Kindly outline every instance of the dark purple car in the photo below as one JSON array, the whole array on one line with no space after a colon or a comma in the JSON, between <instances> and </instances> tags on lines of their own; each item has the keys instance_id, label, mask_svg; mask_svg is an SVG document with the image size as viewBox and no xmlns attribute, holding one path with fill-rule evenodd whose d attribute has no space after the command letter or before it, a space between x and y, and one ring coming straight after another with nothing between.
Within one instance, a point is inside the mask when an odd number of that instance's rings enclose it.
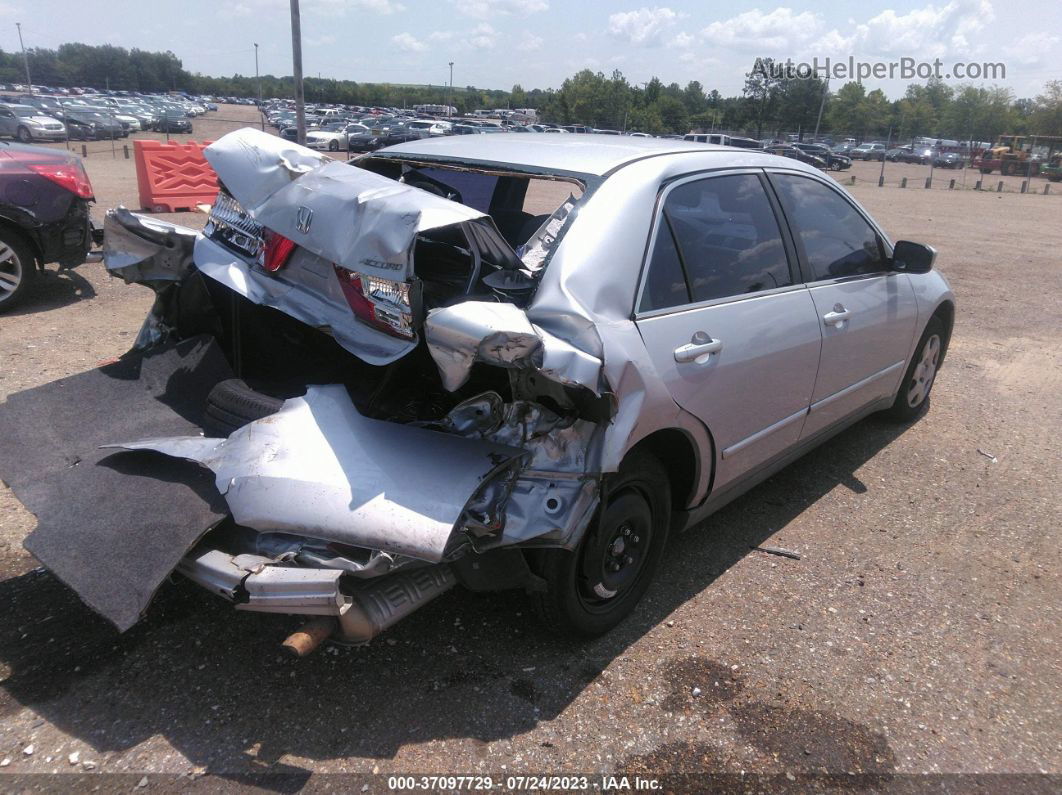
<instances>
[{"instance_id":1,"label":"dark purple car","mask_svg":"<svg viewBox=\"0 0 1062 795\"><path fill-rule=\"evenodd\" d=\"M93 233L88 204L94 200L92 186L79 158L63 150L13 143L0 146L0 312L8 310L22 298L39 268L52 261L67 269L83 263L93 242Z\"/></svg>"}]
</instances>

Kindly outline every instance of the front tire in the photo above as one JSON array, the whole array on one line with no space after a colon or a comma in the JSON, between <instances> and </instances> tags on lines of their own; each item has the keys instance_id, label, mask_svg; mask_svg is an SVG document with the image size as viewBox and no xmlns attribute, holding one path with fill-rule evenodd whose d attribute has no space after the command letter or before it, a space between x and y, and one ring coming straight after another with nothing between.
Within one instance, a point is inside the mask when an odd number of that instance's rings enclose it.
<instances>
[{"instance_id":1,"label":"front tire","mask_svg":"<svg viewBox=\"0 0 1062 795\"><path fill-rule=\"evenodd\" d=\"M536 610L546 625L563 634L581 636L598 636L612 629L631 613L644 594L655 573L666 545L670 521L670 484L664 468L656 458L648 453L636 452L630 454L609 484L606 504L600 508L576 551L554 549L541 551L537 570L546 583L546 591L532 594Z\"/></svg>"},{"instance_id":2,"label":"front tire","mask_svg":"<svg viewBox=\"0 0 1062 795\"><path fill-rule=\"evenodd\" d=\"M329 151L335 152L339 150L339 146L338 141L333 140L329 142L328 147Z\"/></svg>"},{"instance_id":3,"label":"front tire","mask_svg":"<svg viewBox=\"0 0 1062 795\"><path fill-rule=\"evenodd\" d=\"M36 275L35 260L27 243L15 233L5 229L0 232L0 314L12 308L20 302L29 288Z\"/></svg>"},{"instance_id":4,"label":"front tire","mask_svg":"<svg viewBox=\"0 0 1062 795\"><path fill-rule=\"evenodd\" d=\"M32 135L28 129L23 126L18 127L16 136L19 141L23 143L28 143L32 142Z\"/></svg>"},{"instance_id":5,"label":"front tire","mask_svg":"<svg viewBox=\"0 0 1062 795\"><path fill-rule=\"evenodd\" d=\"M928 410L930 393L945 352L947 333L944 322L937 316L933 316L928 323L905 374L894 402L888 413L891 418L900 422L910 422Z\"/></svg>"}]
</instances>

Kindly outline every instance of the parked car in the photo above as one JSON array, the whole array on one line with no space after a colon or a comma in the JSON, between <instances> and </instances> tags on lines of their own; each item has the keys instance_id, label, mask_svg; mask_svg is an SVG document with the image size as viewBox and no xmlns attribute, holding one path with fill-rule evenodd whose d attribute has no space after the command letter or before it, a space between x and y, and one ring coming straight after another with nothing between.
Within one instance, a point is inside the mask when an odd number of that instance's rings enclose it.
<instances>
[{"instance_id":1,"label":"parked car","mask_svg":"<svg viewBox=\"0 0 1062 795\"><path fill-rule=\"evenodd\" d=\"M34 107L18 104L0 104L0 135L13 137L24 143L38 140L51 141L62 141L67 139L67 133L63 123Z\"/></svg>"},{"instance_id":2,"label":"parked car","mask_svg":"<svg viewBox=\"0 0 1062 795\"><path fill-rule=\"evenodd\" d=\"M515 136L420 138L361 157L353 166L247 128L225 136L205 150L223 188L202 233L118 209L107 214L107 268L131 282L150 280L161 292L135 349L111 371L86 373L0 403L0 431L7 439L79 393L108 408L87 433L83 422L52 429L47 446L32 432L0 456L0 476L39 518L25 546L121 630L133 625L171 570L241 608L310 616L313 623L289 642L302 653L327 636L346 643L366 641L457 583L473 590L525 589L551 629L587 635L604 633L633 611L659 568L670 531L691 526L835 433L878 410L907 423L924 412L951 333L955 302L928 246L890 238L834 180L796 159L654 139ZM567 182L572 191L550 214L524 209L529 183L536 179Z\"/></svg>"},{"instance_id":3,"label":"parked car","mask_svg":"<svg viewBox=\"0 0 1062 795\"><path fill-rule=\"evenodd\" d=\"M925 146L912 148L908 150L903 154L899 158L901 162L913 163L927 165L931 162L935 154L935 149Z\"/></svg>"},{"instance_id":4,"label":"parked car","mask_svg":"<svg viewBox=\"0 0 1062 795\"><path fill-rule=\"evenodd\" d=\"M346 151L348 147L348 136L353 135L360 135L371 136L371 131L366 125L358 123L329 123L318 129L307 133L306 138L306 146L314 150L341 151Z\"/></svg>"},{"instance_id":5,"label":"parked car","mask_svg":"<svg viewBox=\"0 0 1062 795\"><path fill-rule=\"evenodd\" d=\"M124 131L120 122L111 115L98 111L82 109L69 109L65 112L62 120L65 124L70 139L93 140L113 139L121 137Z\"/></svg>"},{"instance_id":6,"label":"parked car","mask_svg":"<svg viewBox=\"0 0 1062 795\"><path fill-rule=\"evenodd\" d=\"M805 151L790 144L775 143L764 147L765 152L778 156L794 159L822 170L827 170L828 166L827 161L822 157Z\"/></svg>"},{"instance_id":7,"label":"parked car","mask_svg":"<svg viewBox=\"0 0 1062 795\"><path fill-rule=\"evenodd\" d=\"M886 145L881 143L864 143L852 149L849 154L852 159L873 160L883 160L886 152Z\"/></svg>"},{"instance_id":8,"label":"parked car","mask_svg":"<svg viewBox=\"0 0 1062 795\"><path fill-rule=\"evenodd\" d=\"M911 152L911 147L897 147L886 150L885 160L892 162L902 162L905 156Z\"/></svg>"},{"instance_id":9,"label":"parked car","mask_svg":"<svg viewBox=\"0 0 1062 795\"><path fill-rule=\"evenodd\" d=\"M681 137L685 140L694 142L754 149L763 148L763 143L754 139L717 133L690 133ZM668 136L672 138L677 138L680 136Z\"/></svg>"},{"instance_id":10,"label":"parked car","mask_svg":"<svg viewBox=\"0 0 1062 795\"><path fill-rule=\"evenodd\" d=\"M962 169L965 164L965 160L961 154L954 152L935 152L932 159L933 166L936 168Z\"/></svg>"},{"instance_id":11,"label":"parked car","mask_svg":"<svg viewBox=\"0 0 1062 795\"><path fill-rule=\"evenodd\" d=\"M66 269L84 262L93 240L88 204L94 200L92 186L79 158L63 150L13 143L0 148L0 312L9 310L23 299L38 270L48 263L57 263Z\"/></svg>"},{"instance_id":12,"label":"parked car","mask_svg":"<svg viewBox=\"0 0 1062 795\"><path fill-rule=\"evenodd\" d=\"M155 130L159 132L180 133L193 133L193 122L182 112L165 109L161 111L155 125Z\"/></svg>"},{"instance_id":13,"label":"parked car","mask_svg":"<svg viewBox=\"0 0 1062 795\"><path fill-rule=\"evenodd\" d=\"M836 171L846 170L851 167L852 162L850 158L844 155L832 152L828 147L822 144L795 142L792 146L825 161L829 170Z\"/></svg>"}]
</instances>

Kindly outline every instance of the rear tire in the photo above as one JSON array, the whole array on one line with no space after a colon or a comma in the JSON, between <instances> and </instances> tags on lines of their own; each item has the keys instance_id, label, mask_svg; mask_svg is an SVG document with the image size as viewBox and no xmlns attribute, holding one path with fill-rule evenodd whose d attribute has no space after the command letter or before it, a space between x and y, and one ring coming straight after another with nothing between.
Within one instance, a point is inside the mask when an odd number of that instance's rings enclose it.
<instances>
[{"instance_id":1,"label":"rear tire","mask_svg":"<svg viewBox=\"0 0 1062 795\"><path fill-rule=\"evenodd\" d=\"M240 379L229 379L220 382L212 389L207 398L207 405L204 415L204 425L208 431L226 437L236 430L254 421L278 412L285 401L255 391Z\"/></svg>"},{"instance_id":2,"label":"rear tire","mask_svg":"<svg viewBox=\"0 0 1062 795\"><path fill-rule=\"evenodd\" d=\"M16 136L19 141L23 143L32 143L32 134L26 127L20 126L17 130Z\"/></svg>"},{"instance_id":3,"label":"rear tire","mask_svg":"<svg viewBox=\"0 0 1062 795\"><path fill-rule=\"evenodd\" d=\"M576 551L552 549L539 552L537 570L546 583L546 591L532 594L535 608L543 622L552 629L563 634L581 636L597 636L609 631L630 614L643 596L655 573L666 545L670 521L670 484L664 468L657 459L648 453L633 452L609 484L607 503L599 509Z\"/></svg>"},{"instance_id":4,"label":"rear tire","mask_svg":"<svg viewBox=\"0 0 1062 795\"><path fill-rule=\"evenodd\" d=\"M0 232L0 314L14 307L22 300L36 276L36 266L35 259L29 246L19 234L3 228Z\"/></svg>"},{"instance_id":5,"label":"rear tire","mask_svg":"<svg viewBox=\"0 0 1062 795\"><path fill-rule=\"evenodd\" d=\"M933 316L929 321L916 349L891 408L887 410L888 416L899 422L910 422L923 414L929 407L930 393L945 352L947 331L944 323L939 316Z\"/></svg>"}]
</instances>

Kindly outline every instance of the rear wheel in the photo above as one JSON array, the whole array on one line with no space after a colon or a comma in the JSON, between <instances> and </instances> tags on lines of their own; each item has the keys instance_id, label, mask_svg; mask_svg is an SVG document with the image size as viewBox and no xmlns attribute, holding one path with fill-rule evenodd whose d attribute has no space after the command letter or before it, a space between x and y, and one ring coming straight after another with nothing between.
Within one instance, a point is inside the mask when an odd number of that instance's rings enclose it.
<instances>
[{"instance_id":1,"label":"rear wheel","mask_svg":"<svg viewBox=\"0 0 1062 795\"><path fill-rule=\"evenodd\" d=\"M0 230L0 313L15 306L24 296L36 274L33 255L25 241L15 233L8 230Z\"/></svg>"},{"instance_id":2,"label":"rear wheel","mask_svg":"<svg viewBox=\"0 0 1062 795\"><path fill-rule=\"evenodd\" d=\"M24 126L20 126L17 130L17 138L20 142L27 143L32 142L32 135L30 131Z\"/></svg>"},{"instance_id":3,"label":"rear wheel","mask_svg":"<svg viewBox=\"0 0 1062 795\"><path fill-rule=\"evenodd\" d=\"M328 147L329 151L338 151L339 147L338 141L334 140L329 142Z\"/></svg>"},{"instance_id":4,"label":"rear wheel","mask_svg":"<svg viewBox=\"0 0 1062 795\"><path fill-rule=\"evenodd\" d=\"M667 541L670 517L670 485L664 469L656 458L646 453L636 452L630 455L609 485L607 498L576 551L546 550L539 554L538 569L547 586L545 592L533 594L536 610L547 625L561 633L588 636L600 635L613 628L632 612L653 578Z\"/></svg>"},{"instance_id":5,"label":"rear wheel","mask_svg":"<svg viewBox=\"0 0 1062 795\"><path fill-rule=\"evenodd\" d=\"M928 409L930 393L943 357L946 337L946 329L942 320L935 315L929 321L902 382L892 407L888 411L889 415L896 420L904 422L914 420Z\"/></svg>"}]
</instances>

